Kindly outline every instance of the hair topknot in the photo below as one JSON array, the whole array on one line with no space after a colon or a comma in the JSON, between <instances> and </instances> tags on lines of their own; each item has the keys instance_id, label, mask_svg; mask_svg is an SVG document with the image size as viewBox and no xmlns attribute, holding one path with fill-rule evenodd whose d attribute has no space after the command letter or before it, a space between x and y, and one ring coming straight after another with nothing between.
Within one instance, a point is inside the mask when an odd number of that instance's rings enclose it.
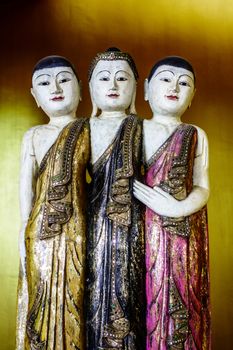
<instances>
[{"instance_id":1,"label":"hair topknot","mask_svg":"<svg viewBox=\"0 0 233 350\"><path fill-rule=\"evenodd\" d=\"M109 61L122 60L126 61L129 65L134 75L136 81L138 79L139 75L134 61L130 54L123 52L119 49L115 47L109 47L105 52L101 53L97 53L97 54L92 61L89 68L88 75L88 81L90 81L92 76L93 71L99 61L104 60Z\"/></svg>"}]
</instances>

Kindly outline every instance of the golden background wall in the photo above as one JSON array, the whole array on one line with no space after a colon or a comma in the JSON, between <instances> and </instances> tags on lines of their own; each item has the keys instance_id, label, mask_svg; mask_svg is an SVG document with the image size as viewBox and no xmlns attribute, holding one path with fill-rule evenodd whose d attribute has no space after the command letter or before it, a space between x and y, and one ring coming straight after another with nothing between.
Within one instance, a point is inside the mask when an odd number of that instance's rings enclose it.
<instances>
[{"instance_id":1,"label":"golden background wall","mask_svg":"<svg viewBox=\"0 0 233 350\"><path fill-rule=\"evenodd\" d=\"M24 132L33 125L48 122L42 112L38 110L29 92L32 68L38 59L49 54L60 54L68 57L76 66L83 84L83 100L78 111L78 115L90 115L91 107L88 93L87 72L89 62L96 52L101 51L110 46L116 46L131 53L135 59L140 75L138 89L137 110L142 117L150 117L150 109L143 100L143 81L154 62L162 56L174 54L184 56L193 63L197 74L197 91L192 107L184 116L183 121L199 125L208 133L210 146L210 165L211 195L209 206L210 245L213 345L214 350L232 350L231 331L233 320L233 282L232 278L233 254L233 206L232 199L233 179L233 115L232 111L233 69L233 0L126 0L122 1L116 0L33 0L23 1L5 0L0 3L1 16L0 27L1 32L0 77L0 223L0 346L1 350L14 350L16 293L18 268L18 234L20 225L18 197L19 158L21 138Z\"/></svg>"}]
</instances>

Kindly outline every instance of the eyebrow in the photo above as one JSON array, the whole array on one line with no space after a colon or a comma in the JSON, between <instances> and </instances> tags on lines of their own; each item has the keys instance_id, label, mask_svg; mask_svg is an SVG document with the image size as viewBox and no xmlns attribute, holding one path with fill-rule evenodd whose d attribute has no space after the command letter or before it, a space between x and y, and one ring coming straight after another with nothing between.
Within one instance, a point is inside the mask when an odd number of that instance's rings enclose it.
<instances>
[{"instance_id":1,"label":"eyebrow","mask_svg":"<svg viewBox=\"0 0 233 350\"><path fill-rule=\"evenodd\" d=\"M96 77L99 73L100 74L104 72L108 72L107 73L111 74L111 72L107 70L101 70L103 71L99 71L96 75Z\"/></svg>"},{"instance_id":2,"label":"eyebrow","mask_svg":"<svg viewBox=\"0 0 233 350\"><path fill-rule=\"evenodd\" d=\"M52 75L47 73L43 73L41 74L36 77L35 76L35 80L36 80L41 77L44 76L51 77ZM59 74L63 73L67 73L73 75L73 73L69 71L64 71L66 70L62 71L61 71L56 74L56 78Z\"/></svg>"},{"instance_id":3,"label":"eyebrow","mask_svg":"<svg viewBox=\"0 0 233 350\"><path fill-rule=\"evenodd\" d=\"M175 73L167 69L163 70L159 72L155 75L155 77L161 73L164 72L169 72L174 75L175 75ZM188 77L194 81L194 80L190 75L186 74L181 74L179 77L179 78L183 76L187 76Z\"/></svg>"},{"instance_id":4,"label":"eyebrow","mask_svg":"<svg viewBox=\"0 0 233 350\"><path fill-rule=\"evenodd\" d=\"M127 75L131 76L130 72L128 72L124 70L120 70L115 73L116 74L122 72L127 74Z\"/></svg>"},{"instance_id":5,"label":"eyebrow","mask_svg":"<svg viewBox=\"0 0 233 350\"><path fill-rule=\"evenodd\" d=\"M73 76L74 75L73 72L67 71L61 71L57 73L56 76L56 78L59 74L63 73L67 73L72 75Z\"/></svg>"},{"instance_id":6,"label":"eyebrow","mask_svg":"<svg viewBox=\"0 0 233 350\"><path fill-rule=\"evenodd\" d=\"M188 77L192 80L194 81L194 80L190 75L186 74L183 74L179 76L179 78L183 76L187 76Z\"/></svg>"},{"instance_id":7,"label":"eyebrow","mask_svg":"<svg viewBox=\"0 0 233 350\"><path fill-rule=\"evenodd\" d=\"M121 73L122 72L128 75L129 76L130 76L132 75L128 72L124 70L119 70L114 73L116 74ZM111 72L107 70L103 70L99 72L95 75L97 76L102 73L106 72L110 74L111 74Z\"/></svg>"},{"instance_id":8,"label":"eyebrow","mask_svg":"<svg viewBox=\"0 0 233 350\"><path fill-rule=\"evenodd\" d=\"M155 77L161 73L165 72L169 72L174 75L175 75L173 72L167 69L160 71L155 75Z\"/></svg>"},{"instance_id":9,"label":"eyebrow","mask_svg":"<svg viewBox=\"0 0 233 350\"><path fill-rule=\"evenodd\" d=\"M41 74L36 77L35 76L35 80L36 80L42 76L46 76L51 77L51 75L49 74L44 73L42 74Z\"/></svg>"}]
</instances>

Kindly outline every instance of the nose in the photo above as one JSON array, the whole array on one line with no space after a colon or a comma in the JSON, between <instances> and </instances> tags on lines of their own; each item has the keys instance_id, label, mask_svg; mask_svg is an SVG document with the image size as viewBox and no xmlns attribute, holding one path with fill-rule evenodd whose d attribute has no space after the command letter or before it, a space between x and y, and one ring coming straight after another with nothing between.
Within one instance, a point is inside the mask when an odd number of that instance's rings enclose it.
<instances>
[{"instance_id":1,"label":"nose","mask_svg":"<svg viewBox=\"0 0 233 350\"><path fill-rule=\"evenodd\" d=\"M110 90L117 90L117 82L115 78L113 77L111 80Z\"/></svg>"},{"instance_id":2,"label":"nose","mask_svg":"<svg viewBox=\"0 0 233 350\"><path fill-rule=\"evenodd\" d=\"M174 81L173 79L170 86L170 90L173 92L179 92L179 88L178 79L174 79Z\"/></svg>"},{"instance_id":3,"label":"nose","mask_svg":"<svg viewBox=\"0 0 233 350\"><path fill-rule=\"evenodd\" d=\"M53 94L57 94L62 92L63 91L57 79L53 79L55 80L51 81L50 88L50 93Z\"/></svg>"}]
</instances>

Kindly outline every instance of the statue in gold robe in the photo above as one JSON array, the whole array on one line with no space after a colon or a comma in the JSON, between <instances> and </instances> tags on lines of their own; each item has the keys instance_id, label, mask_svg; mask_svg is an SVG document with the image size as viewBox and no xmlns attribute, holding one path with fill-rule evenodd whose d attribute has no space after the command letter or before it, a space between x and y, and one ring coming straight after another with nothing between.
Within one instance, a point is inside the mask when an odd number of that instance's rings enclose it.
<instances>
[{"instance_id":1,"label":"statue in gold robe","mask_svg":"<svg viewBox=\"0 0 233 350\"><path fill-rule=\"evenodd\" d=\"M20 179L20 192L22 223L20 242L21 269L19 280L16 349L68 349L85 349L84 313L83 306L85 271L86 220L85 214L86 210L86 166L89 159L89 122L83 118L75 119L75 114L80 98L79 82L73 66L65 58L58 56L50 56L39 61L34 70L32 81L32 93L38 103L50 118L49 124L34 127L25 134L22 150L22 167Z\"/></svg>"}]
</instances>

